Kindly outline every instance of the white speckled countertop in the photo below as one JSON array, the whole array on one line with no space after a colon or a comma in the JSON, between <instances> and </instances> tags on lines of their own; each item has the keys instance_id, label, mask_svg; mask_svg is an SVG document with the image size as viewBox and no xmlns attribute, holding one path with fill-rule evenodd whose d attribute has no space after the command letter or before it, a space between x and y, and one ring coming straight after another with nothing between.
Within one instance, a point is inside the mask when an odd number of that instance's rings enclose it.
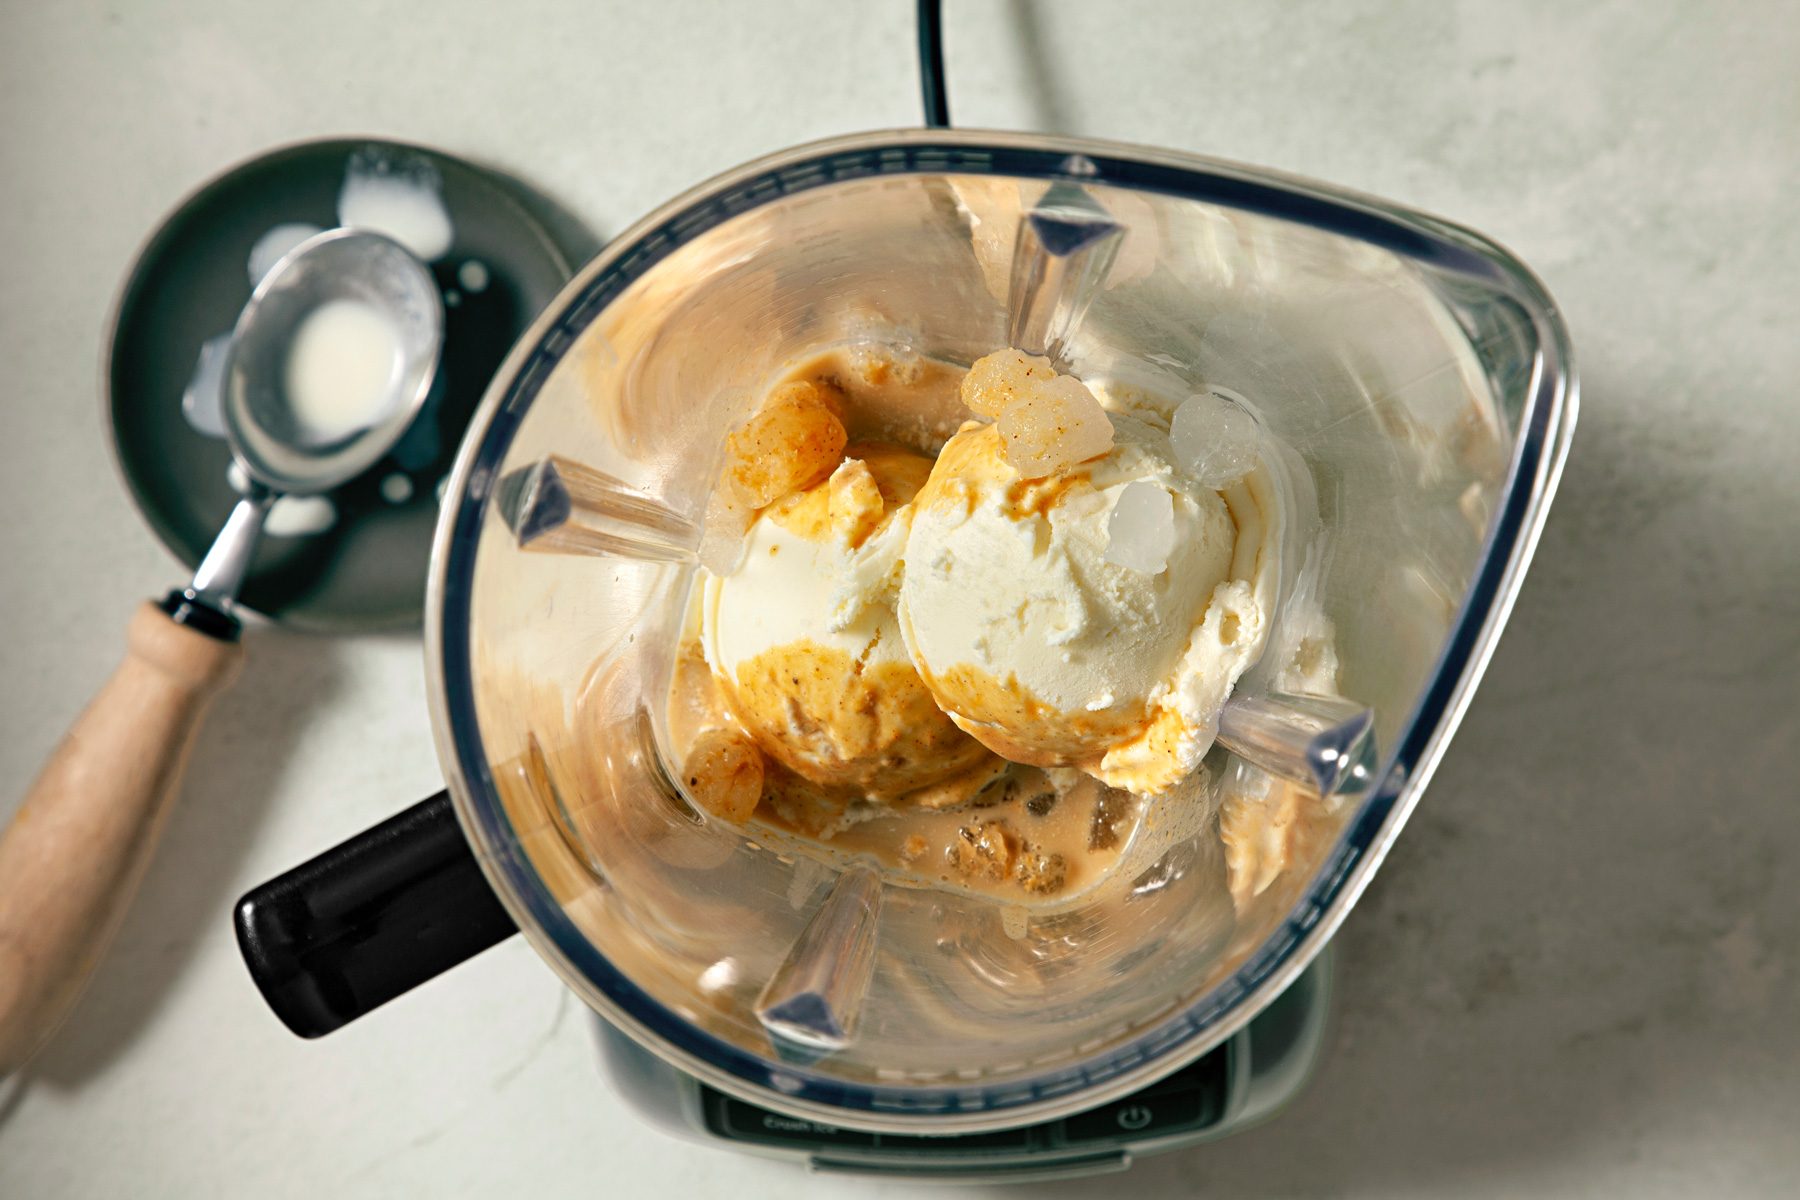
<instances>
[{"instance_id":1,"label":"white speckled countertop","mask_svg":"<svg viewBox=\"0 0 1800 1200\"><path fill-rule=\"evenodd\" d=\"M1462 731L1395 853L1340 937L1340 1006L1326 1063L1308 1092L1277 1121L1224 1143L1139 1165L1128 1184L1139 1195L1687 1197L1790 1194L1800 1171L1800 897L1791 863L1800 853L1800 260L1800 19L1788 3L1364 2L1326 6L949 2L952 113L961 125L1055 129L1210 152L1334 181L1447 215L1498 237L1538 269L1569 314L1583 374L1584 416L1558 504L1511 626ZM764 151L829 134L917 120L909 3L604 3L256 4L0 4L0 357L8 376L0 445L0 604L15 624L1 657L0 762L18 790L114 661L129 608L178 579L112 474L94 387L103 317L138 241L189 186L233 161L290 138L361 131L423 141L495 163L538 185L605 237L685 186ZM594 1077L588 1021L518 939L322 1043L295 1041L264 1010L240 966L226 917L238 892L437 788L416 639L321 640L264 633L244 679L204 733L179 810L137 907L72 1023L0 1110L0 1197L414 1196L871 1195L886 1191L669 1141L643 1127Z\"/></svg>"}]
</instances>

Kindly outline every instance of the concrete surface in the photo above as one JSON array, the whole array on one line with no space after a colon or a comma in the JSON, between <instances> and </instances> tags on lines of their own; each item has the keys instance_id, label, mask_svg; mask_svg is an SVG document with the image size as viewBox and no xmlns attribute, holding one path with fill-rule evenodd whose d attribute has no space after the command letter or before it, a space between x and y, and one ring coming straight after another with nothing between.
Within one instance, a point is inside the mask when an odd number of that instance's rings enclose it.
<instances>
[{"instance_id":1,"label":"concrete surface","mask_svg":"<svg viewBox=\"0 0 1800 1200\"><path fill-rule=\"evenodd\" d=\"M961 125L1057 129L1215 153L1325 178L1449 215L1505 241L1540 271L1568 311L1583 368L1584 420L1554 519L1490 675L1423 806L1342 937L1341 1005L1328 1062L1302 1101L1273 1124L1214 1147L1142 1164L1128 1184L1142 1196L1672 1196L1790 1194L1800 1170L1800 905L1791 862L1800 854L1800 406L1800 244L1791 222L1800 176L1800 18L1789 4L1605 3L1013 4L950 0L952 114ZM422 140L494 162L537 184L605 236L687 185L759 153L829 133L915 122L918 109L906 3L474 3L0 3L0 356L8 375L0 439L0 603L16 630L0 653L0 764L18 790L113 662L129 606L177 578L112 475L94 390L103 316L136 245L183 190L232 161L289 138L355 131ZM516 941L321 1044L294 1041L265 1013L242 973L225 918L238 891L438 787L415 641L331 641L257 636L246 678L206 731L166 844L117 946L69 1027L0 1114L0 1197L585 1195L886 1195L667 1140L644 1129L592 1077L587 1022L541 964Z\"/></svg>"}]
</instances>

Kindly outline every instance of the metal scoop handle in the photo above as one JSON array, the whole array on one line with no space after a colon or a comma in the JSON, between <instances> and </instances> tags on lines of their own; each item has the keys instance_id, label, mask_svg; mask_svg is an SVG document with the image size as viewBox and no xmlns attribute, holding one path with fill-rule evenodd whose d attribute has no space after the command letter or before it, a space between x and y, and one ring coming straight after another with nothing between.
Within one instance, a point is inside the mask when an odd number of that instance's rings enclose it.
<instances>
[{"instance_id":1,"label":"metal scoop handle","mask_svg":"<svg viewBox=\"0 0 1800 1200\"><path fill-rule=\"evenodd\" d=\"M276 497L274 492L253 482L249 489L239 498L225 524L197 568L189 593L194 600L204 603L220 613L229 613L247 576L270 509Z\"/></svg>"}]
</instances>

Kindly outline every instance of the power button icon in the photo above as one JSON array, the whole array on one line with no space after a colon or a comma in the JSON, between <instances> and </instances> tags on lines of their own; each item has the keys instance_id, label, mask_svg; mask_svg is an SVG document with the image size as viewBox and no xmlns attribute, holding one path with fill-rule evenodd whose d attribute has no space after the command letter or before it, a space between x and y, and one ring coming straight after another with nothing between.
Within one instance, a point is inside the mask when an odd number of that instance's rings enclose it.
<instances>
[{"instance_id":1,"label":"power button icon","mask_svg":"<svg viewBox=\"0 0 1800 1200\"><path fill-rule=\"evenodd\" d=\"M1141 1104L1131 1104L1119 1109L1116 1115L1116 1122L1121 1129L1127 1131L1139 1131L1150 1125L1154 1115L1151 1109Z\"/></svg>"}]
</instances>

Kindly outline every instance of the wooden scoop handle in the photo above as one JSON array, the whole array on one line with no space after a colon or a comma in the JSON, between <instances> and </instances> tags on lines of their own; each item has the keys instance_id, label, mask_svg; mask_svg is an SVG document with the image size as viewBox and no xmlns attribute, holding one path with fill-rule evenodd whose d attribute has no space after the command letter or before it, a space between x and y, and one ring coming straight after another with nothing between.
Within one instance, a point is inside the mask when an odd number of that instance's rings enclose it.
<instances>
[{"instance_id":1,"label":"wooden scoop handle","mask_svg":"<svg viewBox=\"0 0 1800 1200\"><path fill-rule=\"evenodd\" d=\"M54 751L0 840L0 1076L19 1068L63 1021L123 918L159 838L190 747L208 702L234 677L242 657L241 646L178 623L153 603L144 603L129 622L126 657Z\"/></svg>"}]
</instances>

